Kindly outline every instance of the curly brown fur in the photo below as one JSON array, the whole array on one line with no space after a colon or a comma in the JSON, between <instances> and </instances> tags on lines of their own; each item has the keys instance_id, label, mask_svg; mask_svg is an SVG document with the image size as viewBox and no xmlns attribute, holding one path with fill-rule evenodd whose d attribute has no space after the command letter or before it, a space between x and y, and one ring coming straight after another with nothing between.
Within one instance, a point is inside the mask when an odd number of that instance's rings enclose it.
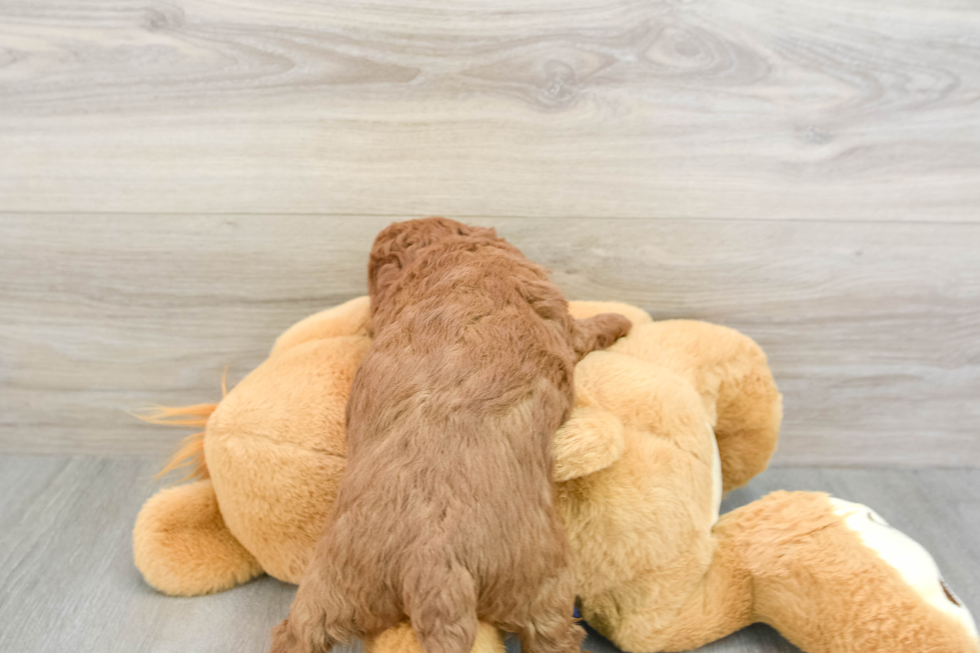
<instances>
[{"instance_id":1,"label":"curly brown fur","mask_svg":"<svg viewBox=\"0 0 980 653\"><path fill-rule=\"evenodd\" d=\"M322 652L352 637L374 635L409 617L425 653L470 653L480 619L519 635L528 653L567 653L578 650L584 631L572 621L574 591L566 539L553 505L552 439L573 406L573 366L585 354L629 332L630 321L613 313L578 322L569 315L566 301L545 271L489 229L471 227L446 219L434 218L393 224L379 234L370 257L369 276L374 341L355 377L347 409L348 464L334 507L286 621L273 630L273 652Z\"/></svg>"}]
</instances>

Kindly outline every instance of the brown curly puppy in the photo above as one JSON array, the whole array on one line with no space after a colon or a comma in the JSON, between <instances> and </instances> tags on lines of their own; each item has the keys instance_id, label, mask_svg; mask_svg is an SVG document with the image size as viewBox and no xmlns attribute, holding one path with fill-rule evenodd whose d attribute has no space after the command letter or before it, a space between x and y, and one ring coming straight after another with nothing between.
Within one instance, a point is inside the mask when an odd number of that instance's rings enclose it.
<instances>
[{"instance_id":1,"label":"brown curly puppy","mask_svg":"<svg viewBox=\"0 0 980 653\"><path fill-rule=\"evenodd\" d=\"M374 341L355 376L347 408L348 462L334 507L287 618L273 630L273 652L324 652L339 642L379 633L409 617L425 653L470 653L480 619L520 636L526 653L568 653L578 650L584 631L573 622L574 587L564 532L553 506L552 438L573 407L573 366L585 353L607 346L630 330L627 318L609 313L578 322L569 315L565 299L545 271L489 229L470 227L448 219L434 218L392 224L378 235L370 257L369 280Z\"/></svg>"}]
</instances>

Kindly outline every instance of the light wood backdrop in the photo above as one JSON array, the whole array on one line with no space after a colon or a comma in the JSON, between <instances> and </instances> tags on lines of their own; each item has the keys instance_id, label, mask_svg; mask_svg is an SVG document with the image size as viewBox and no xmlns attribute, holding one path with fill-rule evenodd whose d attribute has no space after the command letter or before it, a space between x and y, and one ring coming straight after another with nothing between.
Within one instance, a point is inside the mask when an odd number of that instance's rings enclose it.
<instances>
[{"instance_id":1,"label":"light wood backdrop","mask_svg":"<svg viewBox=\"0 0 980 653\"><path fill-rule=\"evenodd\" d=\"M779 464L980 466L980 5L960 0L685 1L681 0L305 1L0 0L0 451L163 453L179 434L140 424L124 412L152 404L215 399L222 368L230 362L233 382L259 361L277 333L308 313L364 292L365 257L374 233L392 220L436 213L492 226L548 267L571 298L615 298L639 304L658 317L697 317L739 327L766 347L787 403Z\"/></svg>"}]
</instances>

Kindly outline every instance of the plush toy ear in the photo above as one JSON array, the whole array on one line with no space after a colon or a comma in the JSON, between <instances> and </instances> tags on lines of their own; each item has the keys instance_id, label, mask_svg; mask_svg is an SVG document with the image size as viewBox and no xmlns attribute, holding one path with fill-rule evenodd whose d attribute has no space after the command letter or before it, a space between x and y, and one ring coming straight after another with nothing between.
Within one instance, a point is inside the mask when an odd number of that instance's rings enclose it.
<instances>
[{"instance_id":1,"label":"plush toy ear","mask_svg":"<svg viewBox=\"0 0 980 653\"><path fill-rule=\"evenodd\" d=\"M609 466L621 457L625 447L622 422L612 412L590 407L575 408L570 417L557 432L554 441L554 457L555 461L554 478L559 483L591 474Z\"/></svg>"}]
</instances>

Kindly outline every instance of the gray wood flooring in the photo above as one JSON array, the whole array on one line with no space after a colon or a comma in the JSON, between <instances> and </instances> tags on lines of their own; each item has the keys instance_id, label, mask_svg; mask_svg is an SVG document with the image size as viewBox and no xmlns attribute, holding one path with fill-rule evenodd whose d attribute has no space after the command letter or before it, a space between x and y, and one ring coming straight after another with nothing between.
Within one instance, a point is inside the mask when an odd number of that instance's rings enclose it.
<instances>
[{"instance_id":1,"label":"gray wood flooring","mask_svg":"<svg viewBox=\"0 0 980 653\"><path fill-rule=\"evenodd\" d=\"M27 653L79 653L208 652L264 653L269 628L286 614L295 588L265 577L223 594L183 600L159 595L143 583L131 560L130 532L139 507L155 488L150 478L160 462L157 458L138 457L44 456L7 455L0 460L0 651ZM776 489L821 490L873 506L891 523L920 541L936 558L948 581L976 615L980 606L980 470L932 470L779 468L768 471L749 486L726 499L726 511ZM769 628L754 626L701 650L716 653L788 653L796 650ZM593 633L585 646L598 653L616 650Z\"/></svg>"}]
</instances>

